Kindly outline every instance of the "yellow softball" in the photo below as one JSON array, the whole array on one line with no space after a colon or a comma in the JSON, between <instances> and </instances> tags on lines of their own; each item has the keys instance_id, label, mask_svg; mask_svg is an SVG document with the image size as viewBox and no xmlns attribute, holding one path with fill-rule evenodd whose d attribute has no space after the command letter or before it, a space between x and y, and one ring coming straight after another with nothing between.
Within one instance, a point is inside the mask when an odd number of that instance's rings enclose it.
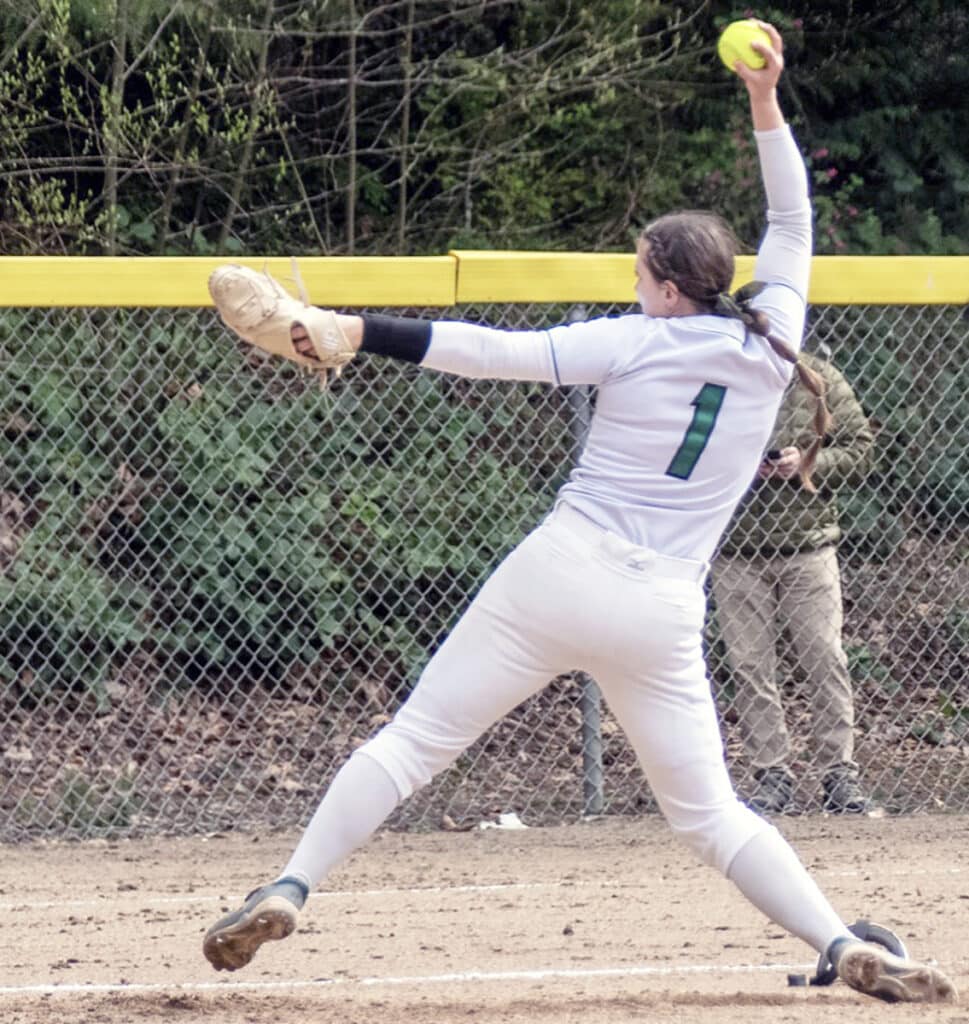
<instances>
[{"instance_id":1,"label":"yellow softball","mask_svg":"<svg viewBox=\"0 0 969 1024\"><path fill-rule=\"evenodd\" d=\"M766 59L750 45L752 41L759 41L770 47L772 42L766 31L752 20L738 20L727 25L720 36L717 46L718 55L726 67L733 72L737 60L741 61L751 68L756 69L765 67Z\"/></svg>"}]
</instances>

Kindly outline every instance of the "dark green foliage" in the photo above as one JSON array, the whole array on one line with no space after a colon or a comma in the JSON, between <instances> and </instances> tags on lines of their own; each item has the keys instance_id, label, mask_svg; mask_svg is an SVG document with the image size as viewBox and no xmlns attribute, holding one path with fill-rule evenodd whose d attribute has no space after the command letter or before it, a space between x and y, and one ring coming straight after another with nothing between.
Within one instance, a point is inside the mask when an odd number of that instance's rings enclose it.
<instances>
[{"instance_id":1,"label":"dark green foliage","mask_svg":"<svg viewBox=\"0 0 969 1024\"><path fill-rule=\"evenodd\" d=\"M805 111L813 149L823 148L834 209L829 225L829 247L854 251L955 253L966 251L966 196L969 192L969 172L964 143L969 127L969 107L959 100L969 87L969 69L961 56L969 36L969 11L961 0L897 0L875 5L858 5L851 17L843 3L812 3L804 18L803 53L797 53L791 80Z\"/></svg>"},{"instance_id":2,"label":"dark green foliage","mask_svg":"<svg viewBox=\"0 0 969 1024\"><path fill-rule=\"evenodd\" d=\"M5 253L440 252L452 246L625 250L643 221L673 206L715 206L751 248L761 231L763 203L742 92L712 56L716 32L744 8L718 3L682 7L648 0L351 4L208 0L198 3L37 1L0 8L0 242ZM357 369L327 394L291 370L236 365L193 313L155 314L5 312L0 339L2 454L0 525L0 676L28 700L67 685L107 703L112 676L134 655L151 662L169 686L219 678L280 680L309 665L332 685L370 671L404 684L500 556L543 513L572 453L564 398L538 388L492 389L419 376ZM965 252L967 104L967 12L956 0L852 6L826 1L762 12L784 26L789 66L782 97L810 162L821 252ZM847 554L890 560L907 537L963 530L969 505L969 385L959 311L827 310L815 326L879 427L877 463L865 486L844 495ZM957 616L949 630L955 644L965 628Z\"/></svg>"},{"instance_id":3,"label":"dark green foliage","mask_svg":"<svg viewBox=\"0 0 969 1024\"><path fill-rule=\"evenodd\" d=\"M215 0L179 5L148 0L96 3L34 0L0 10L0 240L6 253L440 252L452 247L625 249L641 223L672 207L717 207L750 247L761 230L763 201L754 162L743 90L713 55L716 36L727 20L750 13L741 5L707 2L684 7L658 0L517 0L394 0L378 5L322 0ZM821 252L965 252L969 171L963 143L969 129L967 48L969 17L961 0L849 5L826 0L758 9L784 30L788 63L782 97L811 166Z\"/></svg>"},{"instance_id":4,"label":"dark green foliage","mask_svg":"<svg viewBox=\"0 0 969 1024\"><path fill-rule=\"evenodd\" d=\"M184 314L146 332L139 315L83 316L11 312L5 317L5 337L21 339L3 347L9 385L0 408L7 435L2 458L12 551L0 580L0 675L28 699L65 685L94 694L105 704L111 674L136 653L152 661L171 686L219 677L280 682L293 667L313 665L335 685L380 666L401 685L413 682L417 670L500 556L543 514L571 447L567 427L559 422L562 399L544 388L491 389L396 369L354 369L327 393L289 368L226 370L224 334L186 329ZM81 361L69 371L54 369L59 347L69 339ZM211 336L218 335L223 357L217 358Z\"/></svg>"},{"instance_id":5,"label":"dark green foliage","mask_svg":"<svg viewBox=\"0 0 969 1024\"><path fill-rule=\"evenodd\" d=\"M567 394L538 386L478 385L388 364L361 363L327 391L300 373L227 350L224 330L194 313L8 311L2 317L0 421L4 436L0 514L0 676L27 700L67 687L109 703L112 682L131 660L153 665L158 686L215 685L220 678L285 686L291 675L311 671L333 688L372 675L406 687L500 557L544 514L571 461L575 441ZM950 356L964 326L957 310L831 309L812 324L812 345L828 344L879 427L876 465L863 486L844 491L845 554L872 562L894 559L911 537L959 535L966 517L966 370ZM964 643L964 621L952 610L947 644Z\"/></svg>"},{"instance_id":6,"label":"dark green foliage","mask_svg":"<svg viewBox=\"0 0 969 1024\"><path fill-rule=\"evenodd\" d=\"M137 796L134 779L124 774L109 780L94 781L79 772L70 772L64 780L58 806L59 815L64 825L77 830L113 830L130 828L143 805L143 801Z\"/></svg>"},{"instance_id":7,"label":"dark green foliage","mask_svg":"<svg viewBox=\"0 0 969 1024\"><path fill-rule=\"evenodd\" d=\"M867 646L861 645L856 647L849 646L846 651L851 678L858 684L872 687L882 695L886 697L896 696L902 688L901 684L877 658Z\"/></svg>"},{"instance_id":8,"label":"dark green foliage","mask_svg":"<svg viewBox=\"0 0 969 1024\"><path fill-rule=\"evenodd\" d=\"M848 551L889 558L911 530L946 531L966 525L969 507L969 366L952 355L964 346L967 323L961 311L947 306L903 309L829 308L814 310L808 346L824 346L855 389L876 431L874 466L861 487L844 489L840 497Z\"/></svg>"}]
</instances>

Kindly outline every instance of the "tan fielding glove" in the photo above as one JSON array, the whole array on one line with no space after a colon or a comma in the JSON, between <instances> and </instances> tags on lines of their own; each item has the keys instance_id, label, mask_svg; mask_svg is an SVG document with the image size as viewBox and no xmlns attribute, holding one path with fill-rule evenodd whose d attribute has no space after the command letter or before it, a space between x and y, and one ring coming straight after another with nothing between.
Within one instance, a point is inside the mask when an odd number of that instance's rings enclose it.
<instances>
[{"instance_id":1,"label":"tan fielding glove","mask_svg":"<svg viewBox=\"0 0 969 1024\"><path fill-rule=\"evenodd\" d=\"M302 302L296 299L266 272L260 273L242 265L228 264L218 267L209 277L208 288L220 316L226 326L245 341L265 351L318 371L333 371L337 376L356 353L341 329L333 312L310 305L294 261L293 265L296 281L302 296ZM316 353L316 358L307 357L295 352L290 331L295 323L305 328Z\"/></svg>"}]
</instances>

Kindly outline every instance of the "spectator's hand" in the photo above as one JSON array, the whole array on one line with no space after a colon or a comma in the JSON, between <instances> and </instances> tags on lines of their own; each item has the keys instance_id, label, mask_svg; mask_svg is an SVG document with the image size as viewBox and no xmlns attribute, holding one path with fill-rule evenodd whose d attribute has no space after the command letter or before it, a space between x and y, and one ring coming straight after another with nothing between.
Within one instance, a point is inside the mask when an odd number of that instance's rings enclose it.
<instances>
[{"instance_id":1,"label":"spectator's hand","mask_svg":"<svg viewBox=\"0 0 969 1024\"><path fill-rule=\"evenodd\" d=\"M789 479L798 475L802 459L802 452L796 447L792 446L781 449L781 457L776 460L763 460L758 470L758 478L763 479Z\"/></svg>"}]
</instances>

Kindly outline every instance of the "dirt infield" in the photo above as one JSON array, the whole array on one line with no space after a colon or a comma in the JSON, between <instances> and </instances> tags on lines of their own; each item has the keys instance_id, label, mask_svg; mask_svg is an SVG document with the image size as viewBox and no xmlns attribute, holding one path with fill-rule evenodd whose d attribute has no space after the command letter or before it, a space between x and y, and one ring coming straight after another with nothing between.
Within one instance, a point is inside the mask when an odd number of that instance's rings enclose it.
<instances>
[{"instance_id":1,"label":"dirt infield","mask_svg":"<svg viewBox=\"0 0 969 1024\"><path fill-rule=\"evenodd\" d=\"M14 1024L220 1021L224 1024L396 1024L480 1024L662 1022L785 1022L809 1024L929 1020L969 1024L969 818L853 820L822 818L787 819L780 824L845 918L870 917L897 930L914 954L935 956L966 994L960 1006L888 1008L836 984L829 988L788 988L787 972L808 972L816 959L810 949L763 920L727 883L672 842L661 819L649 817L544 829L428 834L382 833L312 897L297 933L286 942L265 946L250 967L233 975L215 974L201 956L201 935L214 918L283 864L293 835L0 846L0 1020Z\"/></svg>"}]
</instances>

